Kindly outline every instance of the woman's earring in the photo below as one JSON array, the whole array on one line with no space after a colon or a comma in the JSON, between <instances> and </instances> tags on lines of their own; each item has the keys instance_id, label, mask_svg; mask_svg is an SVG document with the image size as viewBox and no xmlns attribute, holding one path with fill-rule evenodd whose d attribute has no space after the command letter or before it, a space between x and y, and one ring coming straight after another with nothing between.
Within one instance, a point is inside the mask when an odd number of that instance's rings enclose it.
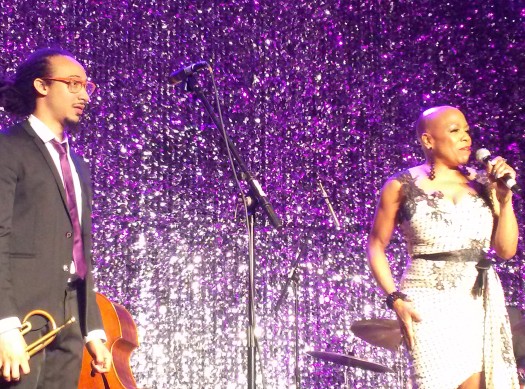
<instances>
[{"instance_id":1,"label":"woman's earring","mask_svg":"<svg viewBox=\"0 0 525 389\"><path fill-rule=\"evenodd\" d=\"M430 164L430 168L428 176L430 180L434 180L436 176L435 173L435 166L434 159L431 154L432 153L432 149L431 147L428 149L429 151L431 161Z\"/></svg>"},{"instance_id":2,"label":"woman's earring","mask_svg":"<svg viewBox=\"0 0 525 389\"><path fill-rule=\"evenodd\" d=\"M433 161L432 161L430 165L429 175L429 179L432 180L434 180L436 176L435 175L435 165Z\"/></svg>"}]
</instances>

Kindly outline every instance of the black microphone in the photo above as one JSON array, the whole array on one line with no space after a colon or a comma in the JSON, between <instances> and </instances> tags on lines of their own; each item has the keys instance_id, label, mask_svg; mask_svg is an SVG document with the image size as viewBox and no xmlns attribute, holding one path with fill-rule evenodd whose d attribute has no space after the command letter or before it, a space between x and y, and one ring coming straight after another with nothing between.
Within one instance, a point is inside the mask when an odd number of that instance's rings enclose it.
<instances>
[{"instance_id":1,"label":"black microphone","mask_svg":"<svg viewBox=\"0 0 525 389\"><path fill-rule=\"evenodd\" d=\"M321 182L319 180L318 182L318 186L321 192L322 197L326 203L330 213L332 216L336 229L340 229L340 224L338 219L335 213L327 193L324 188Z\"/></svg>"},{"instance_id":2,"label":"black microphone","mask_svg":"<svg viewBox=\"0 0 525 389\"><path fill-rule=\"evenodd\" d=\"M508 173L503 176L497 179L498 181L502 183L514 193L518 194L521 198L521 189L514 178ZM490 162L491 158L491 154L486 148L481 148L476 151L476 159L477 161L486 165Z\"/></svg>"},{"instance_id":3,"label":"black microphone","mask_svg":"<svg viewBox=\"0 0 525 389\"><path fill-rule=\"evenodd\" d=\"M201 70L209 67L209 64L205 61L200 61L178 70L171 73L168 80L169 83L175 85L185 81L188 77Z\"/></svg>"}]
</instances>

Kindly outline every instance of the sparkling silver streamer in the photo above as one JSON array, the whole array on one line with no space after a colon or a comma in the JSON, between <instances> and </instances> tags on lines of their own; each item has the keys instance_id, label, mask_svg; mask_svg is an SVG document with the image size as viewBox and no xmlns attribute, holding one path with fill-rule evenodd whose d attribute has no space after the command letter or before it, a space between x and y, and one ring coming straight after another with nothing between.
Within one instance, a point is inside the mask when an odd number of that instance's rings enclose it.
<instances>
[{"instance_id":1,"label":"sparkling silver streamer","mask_svg":"<svg viewBox=\"0 0 525 389\"><path fill-rule=\"evenodd\" d=\"M247 241L237 194L218 134L196 99L167 84L167 76L173 70L202 59L211 62L218 81L227 129L286 224L282 233L272 230L265 219L258 216L256 292L260 355L268 388L288 388L293 379L293 300L291 291L278 312L274 309L301 241L309 248L300 262L299 318L301 374L304 388L341 388L345 368L307 356L307 350L347 353L395 368L398 374L379 374L356 368L346 368L354 388L402 388L407 379L407 362L402 350L398 354L368 344L349 331L353 321L371 318L390 318L368 269L364 249L378 193L386 177L421 160L422 156L414 136L413 123L421 110L440 103L460 106L473 128L476 144L506 157L521 174L525 147L523 101L524 10L517 1L502 2L477 0L457 6L450 2L232 0L228 1L136 0L97 1L9 0L2 5L0 38L2 75L12 75L19 61L37 47L59 44L73 51L100 87L74 141L75 147L91 164L96 192L94 218L96 282L100 291L128 308L137 322L141 345L132 356L132 366L140 388L246 388L246 345ZM523 238L516 259L499 266L509 304L523 308ZM395 234L389 252L396 278L402 273L406 256L401 237ZM327 190L344 228L336 231L316 186L319 179ZM209 76L198 74L199 84L212 97ZM515 204L523 226L523 203ZM4 125L15 120L0 112Z\"/></svg>"}]
</instances>

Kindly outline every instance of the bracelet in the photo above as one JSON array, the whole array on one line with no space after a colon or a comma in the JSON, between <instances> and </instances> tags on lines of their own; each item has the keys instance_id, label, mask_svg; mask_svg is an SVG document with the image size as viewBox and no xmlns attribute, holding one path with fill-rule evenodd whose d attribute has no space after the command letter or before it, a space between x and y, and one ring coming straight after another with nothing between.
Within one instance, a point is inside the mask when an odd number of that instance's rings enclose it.
<instances>
[{"instance_id":1,"label":"bracelet","mask_svg":"<svg viewBox=\"0 0 525 389\"><path fill-rule=\"evenodd\" d=\"M408 300L408 296L405 294L401 292L396 290L388 295L386 299L386 304L389 309L393 309L393 305L396 300L401 299L404 301L406 301Z\"/></svg>"}]
</instances>

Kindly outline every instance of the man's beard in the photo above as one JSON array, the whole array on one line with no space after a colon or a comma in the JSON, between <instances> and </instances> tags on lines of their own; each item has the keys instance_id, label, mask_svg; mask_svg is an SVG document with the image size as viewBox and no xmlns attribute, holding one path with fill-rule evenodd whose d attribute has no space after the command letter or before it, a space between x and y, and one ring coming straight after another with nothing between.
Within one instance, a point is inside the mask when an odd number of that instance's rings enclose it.
<instances>
[{"instance_id":1,"label":"man's beard","mask_svg":"<svg viewBox=\"0 0 525 389\"><path fill-rule=\"evenodd\" d=\"M79 128L80 118L77 120L76 121L66 118L65 121L65 127L68 131L70 133L77 133L79 132Z\"/></svg>"}]
</instances>

